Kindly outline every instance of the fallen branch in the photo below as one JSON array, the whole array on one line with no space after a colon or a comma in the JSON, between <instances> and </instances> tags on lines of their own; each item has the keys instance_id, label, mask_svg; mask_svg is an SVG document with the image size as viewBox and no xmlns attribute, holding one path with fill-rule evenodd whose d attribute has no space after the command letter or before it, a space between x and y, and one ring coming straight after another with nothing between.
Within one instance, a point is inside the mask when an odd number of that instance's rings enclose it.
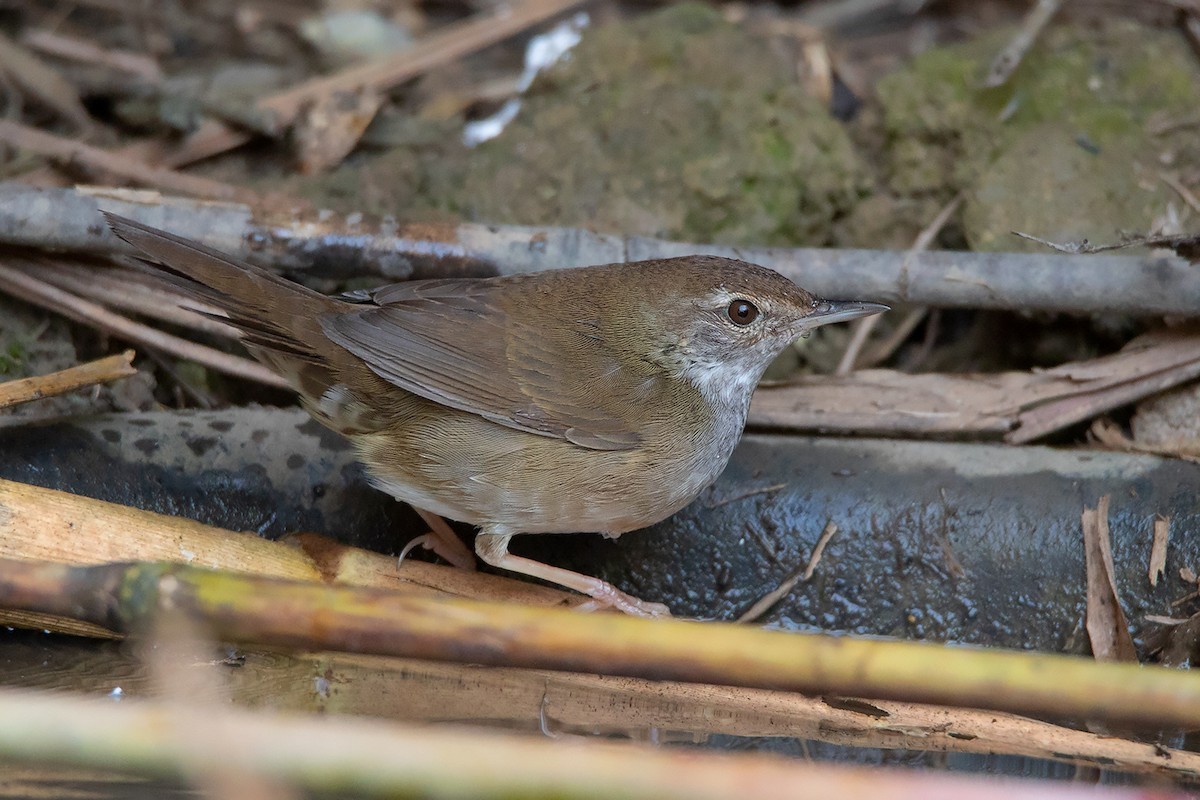
<instances>
[{"instance_id":1,"label":"fallen branch","mask_svg":"<svg viewBox=\"0 0 1200 800\"><path fill-rule=\"evenodd\" d=\"M520 666L871 698L875 697L1186 729L1200 725L1200 685L1188 675L1165 669L1093 661L1075 657L802 634L751 628L740 624L637 619L614 614L585 614L564 610L421 596L409 593L262 578L168 564L113 564L86 568L0 558L0 607L71 617L123 631L147 630L162 608L192 616L220 641L275 647L356 652L504 666Z\"/></svg>"},{"instance_id":2,"label":"fallen branch","mask_svg":"<svg viewBox=\"0 0 1200 800\"><path fill-rule=\"evenodd\" d=\"M135 353L130 350L123 353L103 358L44 375L0 383L0 409L38 399L59 395L85 387L116 380L136 374L137 370L131 365Z\"/></svg>"},{"instance_id":3,"label":"fallen branch","mask_svg":"<svg viewBox=\"0 0 1200 800\"><path fill-rule=\"evenodd\" d=\"M981 253L934 251L911 255L902 252L835 249L738 248L606 235L575 229L478 225L399 225L394 221L307 214L283 216L243 205L202 203L150 193L105 189L39 189L22 184L0 183L0 243L107 255L132 252L104 227L98 207L199 240L234 256L281 269L305 269L333 279L373 273L387 280L506 273L702 253L731 256L771 266L810 289L830 298L851 298L944 307L1192 317L1200 313L1200 272L1183 260L1170 257L1075 257L1052 254Z\"/></svg>"}]
</instances>

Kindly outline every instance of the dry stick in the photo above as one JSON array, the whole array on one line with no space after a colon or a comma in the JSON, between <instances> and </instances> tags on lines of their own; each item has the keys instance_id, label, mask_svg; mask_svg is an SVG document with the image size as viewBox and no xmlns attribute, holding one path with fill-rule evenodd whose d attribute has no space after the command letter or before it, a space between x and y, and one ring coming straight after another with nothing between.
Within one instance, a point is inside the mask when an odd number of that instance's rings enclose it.
<instances>
[{"instance_id":1,"label":"dry stick","mask_svg":"<svg viewBox=\"0 0 1200 800\"><path fill-rule=\"evenodd\" d=\"M22 43L38 51L60 58L109 68L132 75L154 84L161 82L163 74L156 60L144 54L112 48L103 48L90 41L44 29L27 30L22 36Z\"/></svg>"},{"instance_id":2,"label":"dry stick","mask_svg":"<svg viewBox=\"0 0 1200 800\"><path fill-rule=\"evenodd\" d=\"M583 0L526 0L514 7L508 6L494 14L481 15L450 25L418 41L405 51L387 59L349 68L329 76L323 76L263 99L258 104L260 108L274 112L284 126L289 125L307 104L336 92L355 91L365 88L384 91L434 68L453 61L510 37L580 4ZM178 148L163 159L163 163L177 167L235 148L249 141L251 135L216 121L206 121Z\"/></svg>"},{"instance_id":3,"label":"dry stick","mask_svg":"<svg viewBox=\"0 0 1200 800\"><path fill-rule=\"evenodd\" d=\"M991 64L982 84L984 88L994 88L1003 85L1017 68L1046 26L1061 7L1062 0L1039 0L1027 14L1014 38L996 57Z\"/></svg>"},{"instance_id":4,"label":"dry stick","mask_svg":"<svg viewBox=\"0 0 1200 800\"><path fill-rule=\"evenodd\" d=\"M966 435L1005 437L1009 442L1022 443L1200 376L1200 336L1174 332L1153 337L1159 340L1108 356L1032 373L951 374L931 373L911 375L889 370L865 370L845 378L805 375L786 387L761 389L753 398L748 419L752 426L792 430L847 431L862 435Z\"/></svg>"},{"instance_id":5,"label":"dry stick","mask_svg":"<svg viewBox=\"0 0 1200 800\"><path fill-rule=\"evenodd\" d=\"M1183 184L1180 180L1166 172L1160 172L1160 179L1176 192L1193 211L1200 213L1200 199Z\"/></svg>"},{"instance_id":6,"label":"dry stick","mask_svg":"<svg viewBox=\"0 0 1200 800\"><path fill-rule=\"evenodd\" d=\"M5 36L0 35L0 73L8 78L27 94L36 98L81 130L86 131L93 127L94 123L80 100L78 90L57 72L46 65L39 58Z\"/></svg>"},{"instance_id":7,"label":"dry stick","mask_svg":"<svg viewBox=\"0 0 1200 800\"><path fill-rule=\"evenodd\" d=\"M856 366L857 357L882 316L878 314L853 322L853 331L840 360L834 372L836 376L846 376L853 372Z\"/></svg>"},{"instance_id":8,"label":"dry stick","mask_svg":"<svg viewBox=\"0 0 1200 800\"><path fill-rule=\"evenodd\" d=\"M728 623L654 620L517 605L420 596L415 594L261 578L171 564L118 564L84 567L0 559L0 607L72 617L129 631L144 629L163 607L194 616L219 640L260 646L369 653L435 660L599 673L780 690L886 698L1163 727L1193 728L1200 724L1200 683L1177 671L1063 656L791 633Z\"/></svg>"},{"instance_id":9,"label":"dry stick","mask_svg":"<svg viewBox=\"0 0 1200 800\"><path fill-rule=\"evenodd\" d=\"M931 222L920 232L907 252L901 268L902 274L907 274L912 257L927 250L936 237L961 206L965 198L965 191L961 191L942 208ZM858 356L881 315L875 315L856 322L857 327L834 373L839 376L851 373L858 365ZM908 329L901 337L895 334L885 342L889 347L878 347L868 367L886 360L925 316L927 308L921 307L912 310L901 325L900 330Z\"/></svg>"},{"instance_id":10,"label":"dry stick","mask_svg":"<svg viewBox=\"0 0 1200 800\"><path fill-rule=\"evenodd\" d=\"M37 277L47 283L72 293L77 287L85 286L91 300L106 306L132 312L200 332L236 340L240 337L236 329L205 314L222 314L216 307L206 307L169 289L144 283L145 275L129 270L116 271L77 264L54 262L41 266Z\"/></svg>"},{"instance_id":11,"label":"dry stick","mask_svg":"<svg viewBox=\"0 0 1200 800\"><path fill-rule=\"evenodd\" d=\"M864 368L873 367L887 360L913 332L927 316L929 312L929 307L921 306L909 311L887 338L882 342L870 353L858 361L857 366Z\"/></svg>"},{"instance_id":12,"label":"dry stick","mask_svg":"<svg viewBox=\"0 0 1200 800\"><path fill-rule=\"evenodd\" d=\"M288 783L310 793L386 797L562 798L566 800L620 797L629 800L728 800L749 795L764 800L807 798L871 797L875 800L1051 800L1133 800L1146 792L1071 786L1056 782L984 780L928 773L811 764L767 754L718 753L610 742L566 742L463 728L441 729L366 720L208 709L132 700L120 702L6 689L0 691L0 753L9 760L21 759L178 778L198 769L226 773L235 771ZM186 741L162 733L177 726L189 731ZM1161 800L1183 800L1184 793L1159 790Z\"/></svg>"},{"instance_id":13,"label":"dry stick","mask_svg":"<svg viewBox=\"0 0 1200 800\"><path fill-rule=\"evenodd\" d=\"M395 557L349 547L317 534L296 534L281 543L209 526L184 518L170 517L50 489L0 479L0 557L86 565L117 561L173 561L295 580L328 581L439 594L537 604L574 606L587 598L513 579L471 572L410 560L399 566ZM60 621L33 620L4 611L0 616L1 623L97 636L97 629Z\"/></svg>"},{"instance_id":14,"label":"dry stick","mask_svg":"<svg viewBox=\"0 0 1200 800\"><path fill-rule=\"evenodd\" d=\"M861 366L866 367L874 366L887 360L926 316L929 310L926 305L911 310L894 332L869 355ZM947 205L943 207L927 227L920 232L906 256L904 267L906 273L914 255L928 250L936 237L959 209L965 200L966 194L965 190L959 192Z\"/></svg>"},{"instance_id":15,"label":"dry stick","mask_svg":"<svg viewBox=\"0 0 1200 800\"><path fill-rule=\"evenodd\" d=\"M157 348L178 357L188 359L220 372L280 388L287 388L288 384L281 378L257 362L227 354L163 332L120 316L100 306L43 282L20 270L0 263L0 289L27 302L63 315L78 322L95 326L113 335L147 347Z\"/></svg>"},{"instance_id":16,"label":"dry stick","mask_svg":"<svg viewBox=\"0 0 1200 800\"><path fill-rule=\"evenodd\" d=\"M189 175L139 162L119 153L111 152L71 139L61 137L9 120L0 119L0 142L68 164L76 164L98 172L123 178L139 185L152 187L208 199L261 203L261 198L253 191L199 176Z\"/></svg>"},{"instance_id":17,"label":"dry stick","mask_svg":"<svg viewBox=\"0 0 1200 800\"><path fill-rule=\"evenodd\" d=\"M105 228L97 206L196 239L235 256L288 269L308 269L328 278L369 274L391 279L526 272L543 269L704 253L737 258L773 267L798 283L829 299L858 299L945 307L1200 317L1200 271L1179 258L1158 255L1082 257L1047 252L1030 254L927 251L914 256L888 251L834 249L730 247L598 234L578 229L470 224L405 226L363 219L353 221L337 216L283 218L239 204L216 204L110 188L40 189L10 182L0 184L0 243L106 255L131 252Z\"/></svg>"},{"instance_id":18,"label":"dry stick","mask_svg":"<svg viewBox=\"0 0 1200 800\"><path fill-rule=\"evenodd\" d=\"M826 546L838 529L836 524L830 521L824 529L817 542L805 568L784 580L779 586L762 597L736 620L740 623L747 623L756 621L781 599L789 593L801 582L807 582L813 574Z\"/></svg>"},{"instance_id":19,"label":"dry stick","mask_svg":"<svg viewBox=\"0 0 1200 800\"><path fill-rule=\"evenodd\" d=\"M1110 419L1102 417L1093 421L1087 432L1093 441L1104 448L1121 452L1140 453L1171 457L1194 463L1200 463L1200 457L1194 447L1188 447L1186 443L1181 446L1167 442L1147 443L1133 440L1126 435L1122 428Z\"/></svg>"},{"instance_id":20,"label":"dry stick","mask_svg":"<svg viewBox=\"0 0 1200 800\"><path fill-rule=\"evenodd\" d=\"M66 393L80 388L108 382L136 374L137 370L132 365L134 351L128 350L123 353L103 358L45 375L0 383L0 409L25 402Z\"/></svg>"}]
</instances>

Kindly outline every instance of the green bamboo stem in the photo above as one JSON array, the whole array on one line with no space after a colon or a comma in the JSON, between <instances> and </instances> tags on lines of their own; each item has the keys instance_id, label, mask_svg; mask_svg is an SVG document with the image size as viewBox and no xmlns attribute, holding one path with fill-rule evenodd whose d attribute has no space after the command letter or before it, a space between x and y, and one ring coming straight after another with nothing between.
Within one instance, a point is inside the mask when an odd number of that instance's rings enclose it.
<instances>
[{"instance_id":1,"label":"green bamboo stem","mask_svg":"<svg viewBox=\"0 0 1200 800\"><path fill-rule=\"evenodd\" d=\"M131 701L116 702L0 688L0 757L105 769L179 779L200 775L211 781L228 775L260 777L313 791L373 796L439 798L554 798L558 800L721 800L750 797L756 800L861 797L884 800L1126 800L1145 796L1144 790L1122 791L1047 782L982 780L910 771L852 768L794 761L777 756L660 748L577 739L558 740L450 727L406 726L361 719L272 715L205 706ZM1183 798L1183 793L1157 792L1158 799Z\"/></svg>"},{"instance_id":2,"label":"green bamboo stem","mask_svg":"<svg viewBox=\"0 0 1200 800\"><path fill-rule=\"evenodd\" d=\"M1078 657L769 631L732 624L634 618L397 593L381 590L267 579L177 565L148 564L71 567L0 559L0 606L77 617L121 631L145 630L161 608L187 613L202 621L213 636L226 641L267 646L369 653L436 660L588 672L657 679L880 698L1169 727L1200 727L1200 681L1190 674L1129 664L1101 663Z\"/></svg>"}]
</instances>

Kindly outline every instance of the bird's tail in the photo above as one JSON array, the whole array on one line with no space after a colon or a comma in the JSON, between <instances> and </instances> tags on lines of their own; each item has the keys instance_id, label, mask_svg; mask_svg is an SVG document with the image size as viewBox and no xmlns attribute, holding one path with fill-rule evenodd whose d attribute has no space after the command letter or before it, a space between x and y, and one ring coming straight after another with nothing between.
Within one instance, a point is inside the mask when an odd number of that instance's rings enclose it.
<instances>
[{"instance_id":1,"label":"bird's tail","mask_svg":"<svg viewBox=\"0 0 1200 800\"><path fill-rule=\"evenodd\" d=\"M237 260L201 244L108 212L103 212L108 224L116 235L149 257L143 261L189 298L220 310L226 315L218 318L240 330L244 342L253 355L282 376L308 401L320 398L337 381L329 360L330 350L338 348L323 334L319 318L338 309L344 304L263 269Z\"/></svg>"}]
</instances>

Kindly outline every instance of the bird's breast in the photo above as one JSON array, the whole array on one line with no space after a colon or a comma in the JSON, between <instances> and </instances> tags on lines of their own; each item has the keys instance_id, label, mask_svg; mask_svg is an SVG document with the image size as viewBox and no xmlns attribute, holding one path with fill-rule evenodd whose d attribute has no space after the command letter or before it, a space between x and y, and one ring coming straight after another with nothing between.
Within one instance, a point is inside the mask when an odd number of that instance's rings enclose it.
<instances>
[{"instance_id":1,"label":"bird's breast","mask_svg":"<svg viewBox=\"0 0 1200 800\"><path fill-rule=\"evenodd\" d=\"M706 420L670 414L643 427L643 444L630 450L591 450L560 439L512 429L466 413L438 407L436 414L412 414L385 429L353 437L363 459L378 486L399 499L447 517L477 525L500 526L514 533L598 532L614 535L655 524L688 504L721 473L740 435L744 414L734 425L713 426Z\"/></svg>"}]
</instances>

